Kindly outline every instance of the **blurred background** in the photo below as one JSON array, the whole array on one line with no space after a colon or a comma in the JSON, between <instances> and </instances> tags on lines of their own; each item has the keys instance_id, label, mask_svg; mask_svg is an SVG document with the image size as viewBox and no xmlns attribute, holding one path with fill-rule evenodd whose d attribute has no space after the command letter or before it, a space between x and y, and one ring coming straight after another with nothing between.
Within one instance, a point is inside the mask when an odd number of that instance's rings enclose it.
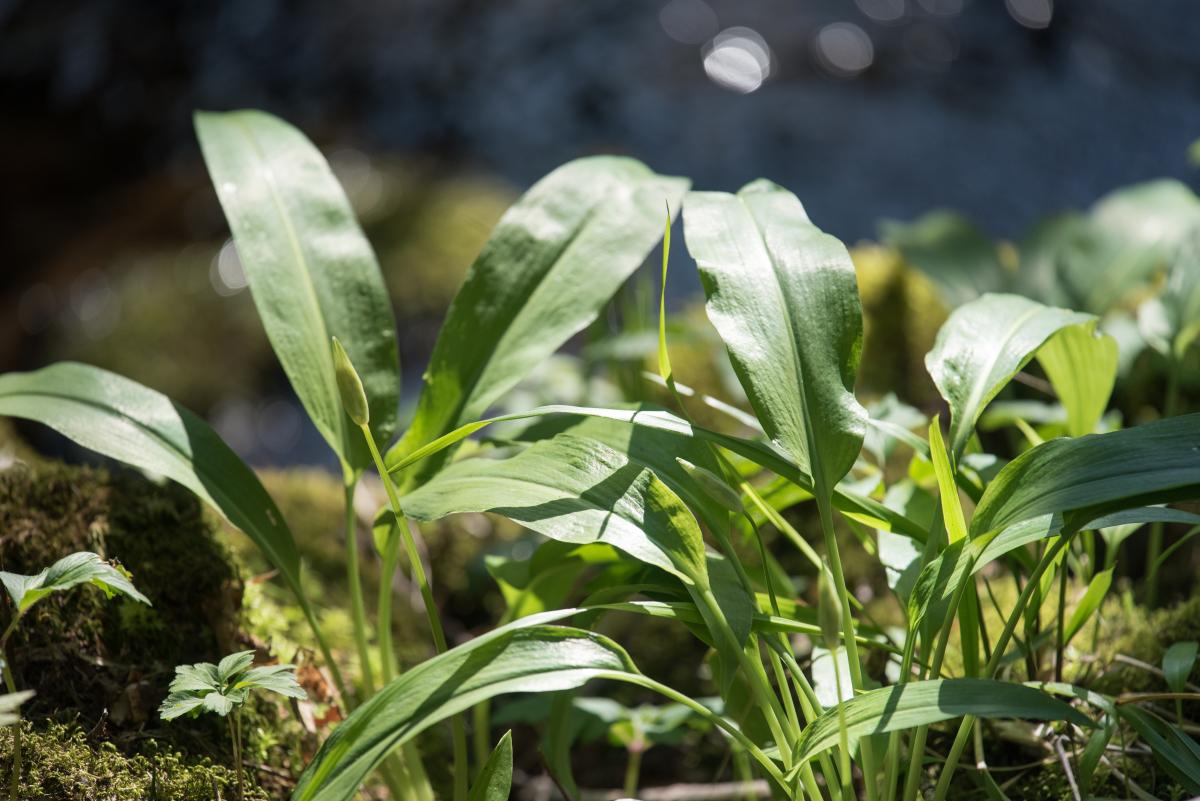
<instances>
[{"instance_id":1,"label":"blurred background","mask_svg":"<svg viewBox=\"0 0 1200 801\"><path fill-rule=\"evenodd\" d=\"M162 390L207 416L239 451L258 464L322 462L328 458L274 365L190 127L192 110L256 107L275 112L307 132L331 159L378 250L400 318L407 398L415 390L444 309L495 220L524 188L566 159L597 152L630 154L663 173L690 175L698 188L730 190L763 175L797 192L818 224L851 244L880 236L882 220L909 220L940 206L962 211L989 238L1017 237L1051 212L1088 206L1118 186L1161 177L1197 182L1186 151L1200 130L1200 17L1191 1L1079 0L627 0L604 2L437 0L315 2L110 0L0 0L0 234L6 250L0 273L0 369L29 369L64 357L100 364ZM678 247L671 289L678 308L686 307L699 285Z\"/></svg>"}]
</instances>

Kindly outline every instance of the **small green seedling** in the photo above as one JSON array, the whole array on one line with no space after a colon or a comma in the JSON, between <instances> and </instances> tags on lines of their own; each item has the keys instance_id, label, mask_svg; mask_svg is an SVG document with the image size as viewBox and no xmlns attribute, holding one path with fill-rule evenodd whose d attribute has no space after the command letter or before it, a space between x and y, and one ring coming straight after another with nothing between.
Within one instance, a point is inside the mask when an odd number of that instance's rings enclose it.
<instances>
[{"instance_id":1,"label":"small green seedling","mask_svg":"<svg viewBox=\"0 0 1200 801\"><path fill-rule=\"evenodd\" d=\"M304 699L308 697L295 678L295 665L288 664L252 667L254 651L243 651L226 656L216 665L205 662L175 667L176 675L169 687L169 694L158 710L162 719L169 721L185 715L195 717L208 710L228 719L239 798L244 797L242 770L242 744L238 712L253 690L266 690L291 698Z\"/></svg>"},{"instance_id":2,"label":"small green seedling","mask_svg":"<svg viewBox=\"0 0 1200 801\"><path fill-rule=\"evenodd\" d=\"M0 638L0 658L3 664L3 675L9 694L0 700L0 726L16 721L9 719L17 705L29 696L20 694L12 701L18 692L6 651L8 641L23 617L36 603L52 593L67 590L82 584L89 584L99 587L109 599L116 595L123 595L150 606L150 601L132 585L129 573L118 565L111 564L93 552L77 552L61 559L33 576L0 571L0 580L12 600L13 608L12 618ZM10 787L10 799L16 800L21 772L21 746L20 727L14 728L13 762Z\"/></svg>"}]
</instances>

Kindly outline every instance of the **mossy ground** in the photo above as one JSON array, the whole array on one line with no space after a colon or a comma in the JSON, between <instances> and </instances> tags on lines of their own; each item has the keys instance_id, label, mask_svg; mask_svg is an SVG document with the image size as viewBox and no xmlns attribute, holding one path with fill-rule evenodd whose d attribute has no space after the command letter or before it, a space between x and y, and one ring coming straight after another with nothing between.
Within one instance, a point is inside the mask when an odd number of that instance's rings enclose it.
<instances>
[{"instance_id":1,"label":"mossy ground","mask_svg":"<svg viewBox=\"0 0 1200 801\"><path fill-rule=\"evenodd\" d=\"M177 664L216 660L248 643L240 625L243 585L238 569L213 524L194 497L176 485L158 485L130 472L19 461L0 472L0 565L5 571L33 574L70 552L89 550L120 562L154 604L151 608L123 599L106 600L98 590L86 586L45 598L27 614L9 642L8 650L18 685L38 693L23 709L32 729L27 757L29 798L150 798L154 795L119 795L151 775L162 799L213 797L187 788L223 781L215 766L229 763L229 750L225 722L211 716L165 724L156 713ZM275 790L287 786L300 760L301 731L286 707L258 698L246 712L249 757L266 766L262 781ZM0 760L9 762L11 738L0 739Z\"/></svg>"}]
</instances>

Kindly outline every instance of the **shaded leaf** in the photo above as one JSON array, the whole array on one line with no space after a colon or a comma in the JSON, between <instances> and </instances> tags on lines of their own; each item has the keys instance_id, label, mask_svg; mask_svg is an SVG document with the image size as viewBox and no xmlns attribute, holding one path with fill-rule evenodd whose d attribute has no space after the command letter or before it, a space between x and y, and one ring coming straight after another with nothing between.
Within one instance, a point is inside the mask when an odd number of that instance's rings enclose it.
<instances>
[{"instance_id":1,"label":"shaded leaf","mask_svg":"<svg viewBox=\"0 0 1200 801\"><path fill-rule=\"evenodd\" d=\"M507 801L511 790L513 763L513 755L511 737L511 731L504 734L476 776L466 801Z\"/></svg>"},{"instance_id":2,"label":"shaded leaf","mask_svg":"<svg viewBox=\"0 0 1200 801\"><path fill-rule=\"evenodd\" d=\"M899 250L905 261L924 273L936 286L947 305L954 307L975 299L982 294L1002 289L1004 274L998 258L996 245L966 217L951 211L932 211L910 223L887 222L881 227L883 241Z\"/></svg>"},{"instance_id":3,"label":"shaded leaf","mask_svg":"<svg viewBox=\"0 0 1200 801\"><path fill-rule=\"evenodd\" d=\"M1168 686L1172 692L1183 692L1188 679L1195 664L1200 644L1194 641L1185 641L1172 644L1164 654L1162 663L1164 675Z\"/></svg>"}]
</instances>

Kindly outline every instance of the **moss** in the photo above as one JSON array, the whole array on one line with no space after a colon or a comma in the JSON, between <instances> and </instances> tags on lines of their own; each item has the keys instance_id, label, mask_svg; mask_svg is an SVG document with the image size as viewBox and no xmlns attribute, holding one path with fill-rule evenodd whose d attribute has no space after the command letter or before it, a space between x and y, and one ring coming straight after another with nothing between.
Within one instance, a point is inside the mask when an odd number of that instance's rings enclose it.
<instances>
[{"instance_id":1,"label":"moss","mask_svg":"<svg viewBox=\"0 0 1200 801\"><path fill-rule=\"evenodd\" d=\"M1125 692L1161 691L1166 689L1162 677L1153 672L1115 659L1119 654L1159 668L1165 651L1171 644L1182 641L1200 641L1200 594L1169 608L1150 611L1140 607L1127 607L1118 599L1111 599L1104 607L1100 616L1103 626L1096 657L1103 670L1092 682L1093 689L1110 694ZM1194 682L1200 681L1200 668L1194 668L1190 678Z\"/></svg>"},{"instance_id":2,"label":"moss","mask_svg":"<svg viewBox=\"0 0 1200 801\"><path fill-rule=\"evenodd\" d=\"M236 778L232 771L205 758L190 760L168 750L127 756L110 743L94 745L86 732L78 726L53 723L37 728L25 721L22 725L23 768L20 798L24 801L131 801L135 799L150 801L213 801L219 798L235 798ZM10 728L0 731L0 752L7 766L11 758L12 732ZM247 787L246 800L265 801L271 797L261 788Z\"/></svg>"},{"instance_id":3,"label":"moss","mask_svg":"<svg viewBox=\"0 0 1200 801\"><path fill-rule=\"evenodd\" d=\"M238 568L208 514L190 493L174 484L158 485L136 474L46 462L35 466L19 463L0 473L0 568L30 575L72 551L90 550L121 563L154 605L150 608L121 598L106 601L98 590L87 586L51 596L34 606L10 640L9 651L18 685L38 693L23 710L36 729L75 740L77 735L52 728L59 724L87 731L86 742L98 759L109 750L128 760L178 752L190 759L229 760L225 722L212 715L165 725L156 714L177 664L215 660L248 644L239 624L243 587ZM300 750L301 728L274 700L260 698L246 710L247 749L286 780Z\"/></svg>"}]
</instances>

